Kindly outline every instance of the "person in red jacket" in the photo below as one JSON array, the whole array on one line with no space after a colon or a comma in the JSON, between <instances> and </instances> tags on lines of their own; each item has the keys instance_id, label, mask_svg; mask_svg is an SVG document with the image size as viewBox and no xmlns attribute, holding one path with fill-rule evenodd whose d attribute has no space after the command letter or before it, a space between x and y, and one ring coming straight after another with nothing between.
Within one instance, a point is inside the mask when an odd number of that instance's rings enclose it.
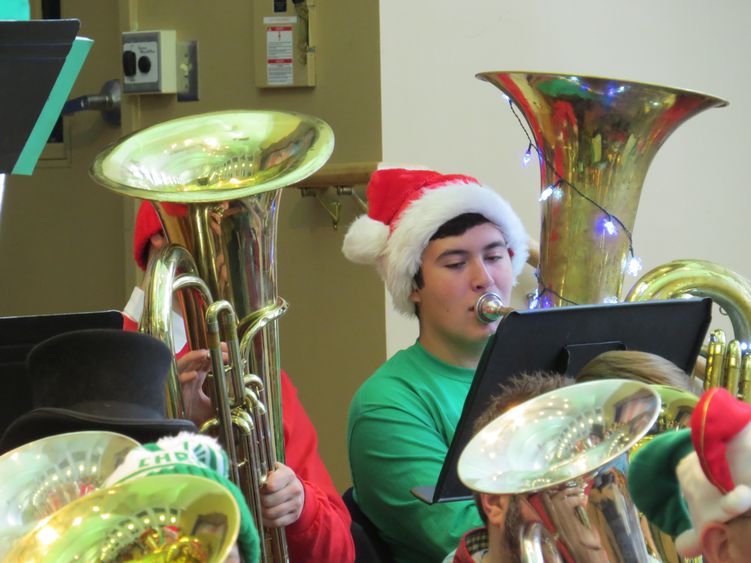
<instances>
[{"instance_id":1,"label":"person in red jacket","mask_svg":"<svg viewBox=\"0 0 751 563\"><path fill-rule=\"evenodd\" d=\"M263 525L267 527L285 527L291 563L328 561L344 563L355 560L355 548L350 530L351 518L317 450L317 435L312 423L298 398L296 389L283 369L281 375L282 418L285 450L285 464L278 463L274 471L270 473L261 494L262 500ZM210 366L208 350L188 350L185 335L176 334L174 346L181 351L176 355L186 408L191 408L191 418L198 423L214 414L209 400L201 388ZM134 257L141 269L145 269L150 257L166 243L160 220L151 202L143 202L139 208L134 231ZM124 329L137 330L143 307L143 291L137 287L124 311ZM174 326L184 326L181 321Z\"/></svg>"}]
</instances>

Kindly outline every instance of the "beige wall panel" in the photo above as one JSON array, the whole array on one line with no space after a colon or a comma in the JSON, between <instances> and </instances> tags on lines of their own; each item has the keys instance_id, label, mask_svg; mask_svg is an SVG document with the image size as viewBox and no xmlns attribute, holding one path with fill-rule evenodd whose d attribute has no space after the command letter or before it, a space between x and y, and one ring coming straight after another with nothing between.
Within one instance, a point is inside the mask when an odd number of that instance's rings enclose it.
<instances>
[{"instance_id":1,"label":"beige wall panel","mask_svg":"<svg viewBox=\"0 0 751 563\"><path fill-rule=\"evenodd\" d=\"M253 20L255 8L263 3L245 1L191 2L175 1L121 3L121 14L130 14L130 30L176 29L178 40L199 40L199 102L178 103L171 96L144 96L126 99L125 121L132 130L179 116L228 109L269 109L298 111L318 116L333 126L337 144L331 162L376 161L381 159L378 3L331 0L318 3L317 84L315 88L261 90L254 86ZM381 283L370 269L349 264L340 253L344 227L359 213L352 201L342 202L342 228L334 230L329 216L314 198L302 198L297 189L289 189L282 199L279 221L278 260L279 293L292 305L280 324L282 365L292 379L319 435L321 453L340 491L350 483L346 451L346 413L353 392L385 357L384 299Z\"/></svg>"},{"instance_id":2,"label":"beige wall panel","mask_svg":"<svg viewBox=\"0 0 751 563\"><path fill-rule=\"evenodd\" d=\"M88 178L88 168L96 153L120 135L120 128L104 123L98 112L82 112L66 119L70 161L39 161L33 176L8 176L0 221L0 262L2 269L0 280L0 316L121 308L125 290L126 253L122 243L124 202L121 198L94 185ZM95 43L71 92L71 97L97 93L106 80L119 75L119 51L117 19L107 15L116 11L116 0L106 0L95 4L81 0L63 0L62 16L82 19L80 35L94 39ZM38 6L31 2L37 18L41 12Z\"/></svg>"}]
</instances>

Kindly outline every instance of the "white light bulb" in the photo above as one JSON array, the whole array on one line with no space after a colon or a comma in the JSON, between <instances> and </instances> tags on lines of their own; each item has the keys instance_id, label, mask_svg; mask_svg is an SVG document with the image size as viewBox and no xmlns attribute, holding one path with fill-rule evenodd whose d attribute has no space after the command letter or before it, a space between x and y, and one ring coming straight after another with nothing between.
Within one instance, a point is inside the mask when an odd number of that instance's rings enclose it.
<instances>
[{"instance_id":1,"label":"white light bulb","mask_svg":"<svg viewBox=\"0 0 751 563\"><path fill-rule=\"evenodd\" d=\"M541 193L539 199L540 202L545 201L549 198L554 194L554 187L551 185L545 188Z\"/></svg>"},{"instance_id":2,"label":"white light bulb","mask_svg":"<svg viewBox=\"0 0 751 563\"><path fill-rule=\"evenodd\" d=\"M638 275L642 268L642 263L640 258L632 256L628 262L627 271L630 275L634 276Z\"/></svg>"},{"instance_id":3,"label":"white light bulb","mask_svg":"<svg viewBox=\"0 0 751 563\"><path fill-rule=\"evenodd\" d=\"M610 236L615 236L617 233L617 228L615 224L612 219L608 218L603 223L603 229L604 227L606 233Z\"/></svg>"}]
</instances>

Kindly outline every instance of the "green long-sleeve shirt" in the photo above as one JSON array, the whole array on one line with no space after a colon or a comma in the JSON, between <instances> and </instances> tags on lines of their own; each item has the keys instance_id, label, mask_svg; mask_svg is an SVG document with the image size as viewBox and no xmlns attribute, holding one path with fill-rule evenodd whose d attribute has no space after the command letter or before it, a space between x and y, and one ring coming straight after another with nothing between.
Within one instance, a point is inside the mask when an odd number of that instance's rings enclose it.
<instances>
[{"instance_id":1,"label":"green long-sleeve shirt","mask_svg":"<svg viewBox=\"0 0 751 563\"><path fill-rule=\"evenodd\" d=\"M449 365L437 359L418 343L397 353L377 370L356 393L349 410L348 445L356 499L362 509L380 530L399 563L440 562L448 552L456 548L464 531L483 525L473 501L465 501L428 505L413 497L409 490L416 486L435 484L459 419L474 374L473 370Z\"/></svg>"}]
</instances>

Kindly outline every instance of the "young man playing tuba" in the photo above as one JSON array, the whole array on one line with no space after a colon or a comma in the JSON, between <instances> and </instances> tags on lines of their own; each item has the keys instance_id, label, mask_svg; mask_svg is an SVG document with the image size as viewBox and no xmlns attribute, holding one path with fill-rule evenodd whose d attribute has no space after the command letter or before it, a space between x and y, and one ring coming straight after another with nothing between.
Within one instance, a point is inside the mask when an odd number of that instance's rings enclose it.
<instances>
[{"instance_id":1,"label":"young man playing tuba","mask_svg":"<svg viewBox=\"0 0 751 563\"><path fill-rule=\"evenodd\" d=\"M460 175L443 175L436 172L393 169L375 171L368 186L368 214L355 220L344 240L343 253L354 262L374 265L384 280L397 309L404 315L418 317L419 335L417 342L389 359L359 388L349 409L348 446L356 501L377 527L398 562L439 561L457 545L463 532L482 524L472 501L429 506L411 496L410 488L436 482L484 346L497 327L497 322L486 324L477 319L473 308L481 295L494 291L508 304L512 286L528 255L528 236L515 212L499 195L473 178Z\"/></svg>"}]
</instances>

